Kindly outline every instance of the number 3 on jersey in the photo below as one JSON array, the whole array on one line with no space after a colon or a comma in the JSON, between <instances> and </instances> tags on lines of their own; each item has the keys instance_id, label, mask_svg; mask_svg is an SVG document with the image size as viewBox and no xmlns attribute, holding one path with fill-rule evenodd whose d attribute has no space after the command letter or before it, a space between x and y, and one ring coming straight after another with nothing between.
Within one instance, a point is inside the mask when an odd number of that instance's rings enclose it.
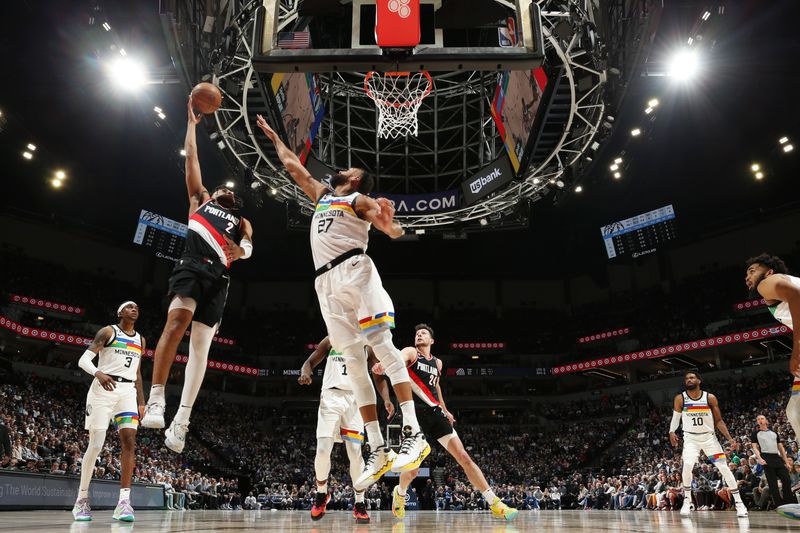
<instances>
[{"instance_id":1,"label":"number 3 on jersey","mask_svg":"<svg viewBox=\"0 0 800 533\"><path fill-rule=\"evenodd\" d=\"M317 230L318 234L321 233L327 233L331 226L334 220L332 217L327 219L323 219L318 221Z\"/></svg>"}]
</instances>

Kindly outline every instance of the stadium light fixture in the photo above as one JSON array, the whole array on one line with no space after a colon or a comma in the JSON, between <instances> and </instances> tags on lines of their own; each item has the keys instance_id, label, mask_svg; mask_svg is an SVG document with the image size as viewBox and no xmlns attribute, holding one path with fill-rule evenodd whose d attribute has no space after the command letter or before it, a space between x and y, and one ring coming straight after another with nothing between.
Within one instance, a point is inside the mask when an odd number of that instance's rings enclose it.
<instances>
[{"instance_id":1,"label":"stadium light fixture","mask_svg":"<svg viewBox=\"0 0 800 533\"><path fill-rule=\"evenodd\" d=\"M581 193L583 189L582 186L578 185L580 186L575 187L575 192L577 193Z\"/></svg>"},{"instance_id":2,"label":"stadium light fixture","mask_svg":"<svg viewBox=\"0 0 800 533\"><path fill-rule=\"evenodd\" d=\"M619 166L615 161L615 164L614 164L609 167L611 171L617 171L619 167Z\"/></svg>"},{"instance_id":3,"label":"stadium light fixture","mask_svg":"<svg viewBox=\"0 0 800 533\"><path fill-rule=\"evenodd\" d=\"M694 77L698 72L700 67L698 54L694 50L688 49L684 49L674 54L669 61L667 71L667 75L675 79L682 81L688 81Z\"/></svg>"},{"instance_id":4,"label":"stadium light fixture","mask_svg":"<svg viewBox=\"0 0 800 533\"><path fill-rule=\"evenodd\" d=\"M645 108L644 112L649 115L653 110L653 108L652 107L648 107L646 108Z\"/></svg>"},{"instance_id":5,"label":"stadium light fixture","mask_svg":"<svg viewBox=\"0 0 800 533\"><path fill-rule=\"evenodd\" d=\"M104 22L102 26L107 32L111 30L111 27L109 23L108 22Z\"/></svg>"},{"instance_id":6,"label":"stadium light fixture","mask_svg":"<svg viewBox=\"0 0 800 533\"><path fill-rule=\"evenodd\" d=\"M687 43L690 47L693 44L694 40L694 38L693 37L689 37L687 41Z\"/></svg>"},{"instance_id":7,"label":"stadium light fixture","mask_svg":"<svg viewBox=\"0 0 800 533\"><path fill-rule=\"evenodd\" d=\"M533 180L533 184L536 185L538 185L540 183L540 179L538 178L534 178Z\"/></svg>"},{"instance_id":8,"label":"stadium light fixture","mask_svg":"<svg viewBox=\"0 0 800 533\"><path fill-rule=\"evenodd\" d=\"M621 173L619 172L615 172L613 175L614 178L616 179L620 179L621 177Z\"/></svg>"},{"instance_id":9,"label":"stadium light fixture","mask_svg":"<svg viewBox=\"0 0 800 533\"><path fill-rule=\"evenodd\" d=\"M233 188L235 187L235 183L234 182L229 180L230 181L226 181L225 186L228 188Z\"/></svg>"},{"instance_id":10,"label":"stadium light fixture","mask_svg":"<svg viewBox=\"0 0 800 533\"><path fill-rule=\"evenodd\" d=\"M641 129L639 128L635 128L631 130L631 135L634 137L636 137L640 135L641 133Z\"/></svg>"},{"instance_id":11,"label":"stadium light fixture","mask_svg":"<svg viewBox=\"0 0 800 533\"><path fill-rule=\"evenodd\" d=\"M705 21L709 19L711 15L710 11L705 11L701 17L702 20Z\"/></svg>"},{"instance_id":12,"label":"stadium light fixture","mask_svg":"<svg viewBox=\"0 0 800 533\"><path fill-rule=\"evenodd\" d=\"M785 144L783 147L783 149L784 153L788 153L792 151L793 151L793 145L791 144Z\"/></svg>"},{"instance_id":13,"label":"stadium light fixture","mask_svg":"<svg viewBox=\"0 0 800 533\"><path fill-rule=\"evenodd\" d=\"M185 157L186 155L186 150L181 148L179 152L180 156Z\"/></svg>"},{"instance_id":14,"label":"stadium light fixture","mask_svg":"<svg viewBox=\"0 0 800 533\"><path fill-rule=\"evenodd\" d=\"M760 170L760 165L757 163L753 163L750 168L754 172L756 172Z\"/></svg>"},{"instance_id":15,"label":"stadium light fixture","mask_svg":"<svg viewBox=\"0 0 800 533\"><path fill-rule=\"evenodd\" d=\"M623 158L621 157L617 157L614 161L615 164L621 164L623 162Z\"/></svg>"},{"instance_id":16,"label":"stadium light fixture","mask_svg":"<svg viewBox=\"0 0 800 533\"><path fill-rule=\"evenodd\" d=\"M755 175L756 179L761 180L764 176L763 172L759 172L761 171L755 173Z\"/></svg>"},{"instance_id":17,"label":"stadium light fixture","mask_svg":"<svg viewBox=\"0 0 800 533\"><path fill-rule=\"evenodd\" d=\"M142 64L129 58L122 57L111 62L106 66L107 73L113 82L120 88L129 91L133 91L145 85L146 81L146 77L145 70Z\"/></svg>"},{"instance_id":18,"label":"stadium light fixture","mask_svg":"<svg viewBox=\"0 0 800 533\"><path fill-rule=\"evenodd\" d=\"M270 191L273 196L276 196L278 192L279 191L275 188L271 188L271 190Z\"/></svg>"},{"instance_id":19,"label":"stadium light fixture","mask_svg":"<svg viewBox=\"0 0 800 533\"><path fill-rule=\"evenodd\" d=\"M488 224L488 220L485 218L481 218L480 221L479 220L481 226L487 226Z\"/></svg>"},{"instance_id":20,"label":"stadium light fixture","mask_svg":"<svg viewBox=\"0 0 800 533\"><path fill-rule=\"evenodd\" d=\"M648 101L648 105L649 107L654 108L658 106L659 104L659 100L655 98L652 99Z\"/></svg>"},{"instance_id":21,"label":"stadium light fixture","mask_svg":"<svg viewBox=\"0 0 800 533\"><path fill-rule=\"evenodd\" d=\"M783 145L783 144L787 143L789 139L788 138L787 136L784 136L779 139L779 144Z\"/></svg>"},{"instance_id":22,"label":"stadium light fixture","mask_svg":"<svg viewBox=\"0 0 800 533\"><path fill-rule=\"evenodd\" d=\"M153 109L156 114L163 113L163 109L158 106L155 106Z\"/></svg>"},{"instance_id":23,"label":"stadium light fixture","mask_svg":"<svg viewBox=\"0 0 800 533\"><path fill-rule=\"evenodd\" d=\"M56 179L52 179L50 183L53 188L58 189L63 185L63 182L60 180Z\"/></svg>"},{"instance_id":24,"label":"stadium light fixture","mask_svg":"<svg viewBox=\"0 0 800 533\"><path fill-rule=\"evenodd\" d=\"M127 53L124 48L120 48L119 52L121 56L126 57L127 55Z\"/></svg>"},{"instance_id":25,"label":"stadium light fixture","mask_svg":"<svg viewBox=\"0 0 800 533\"><path fill-rule=\"evenodd\" d=\"M57 170L55 173L55 179L58 180L64 180L66 177L66 175L65 171L61 170Z\"/></svg>"},{"instance_id":26,"label":"stadium light fixture","mask_svg":"<svg viewBox=\"0 0 800 533\"><path fill-rule=\"evenodd\" d=\"M163 113L158 113L157 115L159 119L164 120L166 119L166 115Z\"/></svg>"},{"instance_id":27,"label":"stadium light fixture","mask_svg":"<svg viewBox=\"0 0 800 533\"><path fill-rule=\"evenodd\" d=\"M29 160L30 160L33 158L33 154L31 152L25 151L24 151L22 155L24 159Z\"/></svg>"},{"instance_id":28,"label":"stadium light fixture","mask_svg":"<svg viewBox=\"0 0 800 533\"><path fill-rule=\"evenodd\" d=\"M555 184L559 189L563 189L565 185L565 183L561 180L557 180Z\"/></svg>"},{"instance_id":29,"label":"stadium light fixture","mask_svg":"<svg viewBox=\"0 0 800 533\"><path fill-rule=\"evenodd\" d=\"M35 144L30 143L28 144L27 145L27 149L32 152L36 151L37 148Z\"/></svg>"}]
</instances>

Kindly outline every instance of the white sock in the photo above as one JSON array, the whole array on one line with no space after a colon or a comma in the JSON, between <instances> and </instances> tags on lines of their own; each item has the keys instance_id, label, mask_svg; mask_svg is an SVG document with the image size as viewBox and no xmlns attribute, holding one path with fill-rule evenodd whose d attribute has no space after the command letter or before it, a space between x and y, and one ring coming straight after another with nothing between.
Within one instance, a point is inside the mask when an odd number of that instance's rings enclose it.
<instances>
[{"instance_id":1,"label":"white sock","mask_svg":"<svg viewBox=\"0 0 800 533\"><path fill-rule=\"evenodd\" d=\"M420 433L420 427L416 416L413 399L399 404L402 412L403 420L403 425L406 426L406 425L411 427L412 434Z\"/></svg>"},{"instance_id":2,"label":"white sock","mask_svg":"<svg viewBox=\"0 0 800 533\"><path fill-rule=\"evenodd\" d=\"M165 404L165 385L158 384L154 384L151 386L148 404Z\"/></svg>"},{"instance_id":3,"label":"white sock","mask_svg":"<svg viewBox=\"0 0 800 533\"><path fill-rule=\"evenodd\" d=\"M186 405L180 405L178 410L174 419L175 422L188 425L192 408L191 404L188 406Z\"/></svg>"},{"instance_id":4,"label":"white sock","mask_svg":"<svg viewBox=\"0 0 800 533\"><path fill-rule=\"evenodd\" d=\"M398 494L401 496L406 496L406 488L403 487L402 484L398 484Z\"/></svg>"},{"instance_id":5,"label":"white sock","mask_svg":"<svg viewBox=\"0 0 800 533\"><path fill-rule=\"evenodd\" d=\"M373 451L378 449L384 447L385 443L384 439L382 435L378 421L373 421L365 423L365 427L367 432L368 442L370 446Z\"/></svg>"},{"instance_id":6,"label":"white sock","mask_svg":"<svg viewBox=\"0 0 800 533\"><path fill-rule=\"evenodd\" d=\"M355 502L358 503L364 502L365 496L365 491L361 490L363 491L355 491Z\"/></svg>"},{"instance_id":7,"label":"white sock","mask_svg":"<svg viewBox=\"0 0 800 533\"><path fill-rule=\"evenodd\" d=\"M495 494L491 488L486 489L488 490L482 491L482 494L485 500L489 505L493 505L499 499Z\"/></svg>"},{"instance_id":8,"label":"white sock","mask_svg":"<svg viewBox=\"0 0 800 533\"><path fill-rule=\"evenodd\" d=\"M316 486L316 491L319 493L327 494L328 490L327 480L321 484L318 480Z\"/></svg>"},{"instance_id":9,"label":"white sock","mask_svg":"<svg viewBox=\"0 0 800 533\"><path fill-rule=\"evenodd\" d=\"M738 490L736 492L732 492L733 497L735 502L738 503L743 503L742 498Z\"/></svg>"},{"instance_id":10,"label":"white sock","mask_svg":"<svg viewBox=\"0 0 800 533\"><path fill-rule=\"evenodd\" d=\"M127 500L130 501L130 495L131 489L129 488L121 488L120 490L119 497L119 501Z\"/></svg>"}]
</instances>

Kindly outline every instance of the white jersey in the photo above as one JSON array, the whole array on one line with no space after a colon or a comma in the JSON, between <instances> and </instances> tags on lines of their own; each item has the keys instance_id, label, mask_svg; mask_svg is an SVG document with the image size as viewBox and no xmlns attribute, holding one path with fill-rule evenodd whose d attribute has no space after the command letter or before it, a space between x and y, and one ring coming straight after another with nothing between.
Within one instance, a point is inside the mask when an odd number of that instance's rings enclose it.
<instances>
[{"instance_id":1,"label":"white jersey","mask_svg":"<svg viewBox=\"0 0 800 533\"><path fill-rule=\"evenodd\" d=\"M115 335L99 352L98 370L110 376L118 376L136 382L138 369L142 354L142 345L141 336L138 332L128 335L116 325L111 325Z\"/></svg>"},{"instance_id":2,"label":"white jersey","mask_svg":"<svg viewBox=\"0 0 800 533\"><path fill-rule=\"evenodd\" d=\"M322 389L330 389L334 388L346 391L352 391L352 387L348 376L345 361L343 354L331 349L328 355L323 378Z\"/></svg>"},{"instance_id":3,"label":"white jersey","mask_svg":"<svg viewBox=\"0 0 800 533\"><path fill-rule=\"evenodd\" d=\"M715 433L712 411L708 401L708 393L703 391L701 397L697 400L690 398L685 390L682 394L683 398L683 406L681 420L684 433L697 434Z\"/></svg>"},{"instance_id":4,"label":"white jersey","mask_svg":"<svg viewBox=\"0 0 800 533\"><path fill-rule=\"evenodd\" d=\"M773 314L774 318L789 328L793 330L793 323L788 303L786 302L780 302L779 304L769 307L769 311ZM790 282L796 286L800 287L800 278L793 276L786 275Z\"/></svg>"},{"instance_id":5,"label":"white jersey","mask_svg":"<svg viewBox=\"0 0 800 533\"><path fill-rule=\"evenodd\" d=\"M361 249L366 251L368 243L368 234L370 227L370 223L358 217L354 209L355 202L360 193L356 192L346 196L336 196L331 193L324 194L317 202L310 229L310 240L315 269L319 268L352 249Z\"/></svg>"}]
</instances>

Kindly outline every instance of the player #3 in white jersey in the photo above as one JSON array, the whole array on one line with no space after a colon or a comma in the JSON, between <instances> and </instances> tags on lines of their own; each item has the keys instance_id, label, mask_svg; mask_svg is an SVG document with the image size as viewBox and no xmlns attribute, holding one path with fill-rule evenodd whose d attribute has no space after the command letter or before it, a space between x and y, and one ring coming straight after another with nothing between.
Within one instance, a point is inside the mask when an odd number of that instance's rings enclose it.
<instances>
[{"instance_id":1,"label":"player #3 in white jersey","mask_svg":"<svg viewBox=\"0 0 800 533\"><path fill-rule=\"evenodd\" d=\"M362 444L364 439L363 432L364 424L357 406L348 375L345 360L342 354L331 349L327 357L325 368L318 412L317 438L333 437L335 442L347 441Z\"/></svg>"},{"instance_id":2,"label":"player #3 in white jersey","mask_svg":"<svg viewBox=\"0 0 800 533\"><path fill-rule=\"evenodd\" d=\"M362 253L366 251L368 244L368 235L371 224L358 216L354 209L356 198L362 193L354 192L346 196L337 196L331 193L324 194L317 202L312 220L310 235L310 241L315 269L319 269L344 254L354 249L360 249Z\"/></svg>"},{"instance_id":3,"label":"player #3 in white jersey","mask_svg":"<svg viewBox=\"0 0 800 533\"><path fill-rule=\"evenodd\" d=\"M115 325L111 325L115 335L99 352L98 370L116 379L116 388L111 391L105 390L95 377L87 395L85 429L106 429L112 420L117 430L127 428L138 429L139 417L135 384L142 353L141 335L137 332L129 335Z\"/></svg>"}]
</instances>

